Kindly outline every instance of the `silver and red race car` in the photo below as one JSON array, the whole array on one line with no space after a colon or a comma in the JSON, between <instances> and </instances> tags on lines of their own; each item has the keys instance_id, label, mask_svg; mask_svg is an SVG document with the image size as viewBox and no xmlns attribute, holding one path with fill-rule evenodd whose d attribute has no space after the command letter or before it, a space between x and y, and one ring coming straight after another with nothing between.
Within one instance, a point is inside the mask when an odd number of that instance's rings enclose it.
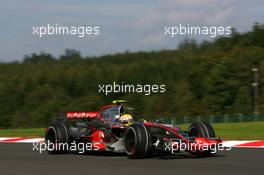
<instances>
[{"instance_id":1,"label":"silver and red race car","mask_svg":"<svg viewBox=\"0 0 264 175\"><path fill-rule=\"evenodd\" d=\"M186 132L174 125L157 122L149 122L144 120L140 122L133 121L131 108L124 106L125 101L121 100L117 100L112 104L102 107L98 112L68 112L56 118L52 125L46 129L45 138L46 144L53 145L48 151L50 153L65 153L73 150L78 152L78 148L87 151L104 151L120 153L125 153L131 158L143 158L155 155L173 155L182 152L188 152L195 155L202 156L210 156L215 154L218 150L222 150L222 138L216 138L214 129L207 121L194 121Z\"/></svg>"}]
</instances>

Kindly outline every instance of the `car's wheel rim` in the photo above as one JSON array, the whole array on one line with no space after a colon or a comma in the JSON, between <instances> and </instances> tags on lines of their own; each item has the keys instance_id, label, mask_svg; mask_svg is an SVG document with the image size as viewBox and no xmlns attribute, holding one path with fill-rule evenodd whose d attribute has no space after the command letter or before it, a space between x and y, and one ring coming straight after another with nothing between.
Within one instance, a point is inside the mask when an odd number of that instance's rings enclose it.
<instances>
[{"instance_id":1,"label":"car's wheel rim","mask_svg":"<svg viewBox=\"0 0 264 175\"><path fill-rule=\"evenodd\" d=\"M134 132L131 130L129 130L126 134L124 142L125 142L125 146L127 153L131 153L130 154L134 152L135 148L136 140Z\"/></svg>"}]
</instances>

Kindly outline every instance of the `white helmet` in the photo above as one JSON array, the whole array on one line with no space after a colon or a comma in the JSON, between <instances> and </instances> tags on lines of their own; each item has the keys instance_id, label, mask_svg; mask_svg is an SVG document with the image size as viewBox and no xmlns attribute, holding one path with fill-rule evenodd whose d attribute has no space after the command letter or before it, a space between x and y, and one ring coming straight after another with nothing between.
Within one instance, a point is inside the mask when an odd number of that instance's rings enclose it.
<instances>
[{"instance_id":1,"label":"white helmet","mask_svg":"<svg viewBox=\"0 0 264 175\"><path fill-rule=\"evenodd\" d=\"M128 114L124 114L120 116L122 117L119 118L119 122L123 123L127 125L131 125L133 123L133 119L132 115Z\"/></svg>"}]
</instances>

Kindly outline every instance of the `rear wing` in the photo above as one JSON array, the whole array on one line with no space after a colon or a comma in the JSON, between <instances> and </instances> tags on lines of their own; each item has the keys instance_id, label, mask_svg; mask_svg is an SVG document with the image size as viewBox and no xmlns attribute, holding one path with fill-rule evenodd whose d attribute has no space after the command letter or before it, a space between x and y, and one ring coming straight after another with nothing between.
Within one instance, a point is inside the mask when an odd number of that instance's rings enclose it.
<instances>
[{"instance_id":1,"label":"rear wing","mask_svg":"<svg viewBox=\"0 0 264 175\"><path fill-rule=\"evenodd\" d=\"M98 112L67 112L66 115L68 119L81 119L86 118L91 119L96 118L96 117L98 114Z\"/></svg>"}]
</instances>

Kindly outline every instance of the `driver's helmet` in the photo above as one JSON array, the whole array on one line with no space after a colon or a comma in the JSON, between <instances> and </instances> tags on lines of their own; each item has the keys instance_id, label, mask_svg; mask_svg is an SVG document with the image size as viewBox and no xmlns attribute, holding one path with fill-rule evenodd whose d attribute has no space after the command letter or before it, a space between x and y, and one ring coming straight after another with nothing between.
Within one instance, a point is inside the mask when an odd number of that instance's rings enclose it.
<instances>
[{"instance_id":1,"label":"driver's helmet","mask_svg":"<svg viewBox=\"0 0 264 175\"><path fill-rule=\"evenodd\" d=\"M127 126L131 125L133 123L133 119L132 115L128 114L122 114L119 119L118 119L120 123L122 123Z\"/></svg>"}]
</instances>

